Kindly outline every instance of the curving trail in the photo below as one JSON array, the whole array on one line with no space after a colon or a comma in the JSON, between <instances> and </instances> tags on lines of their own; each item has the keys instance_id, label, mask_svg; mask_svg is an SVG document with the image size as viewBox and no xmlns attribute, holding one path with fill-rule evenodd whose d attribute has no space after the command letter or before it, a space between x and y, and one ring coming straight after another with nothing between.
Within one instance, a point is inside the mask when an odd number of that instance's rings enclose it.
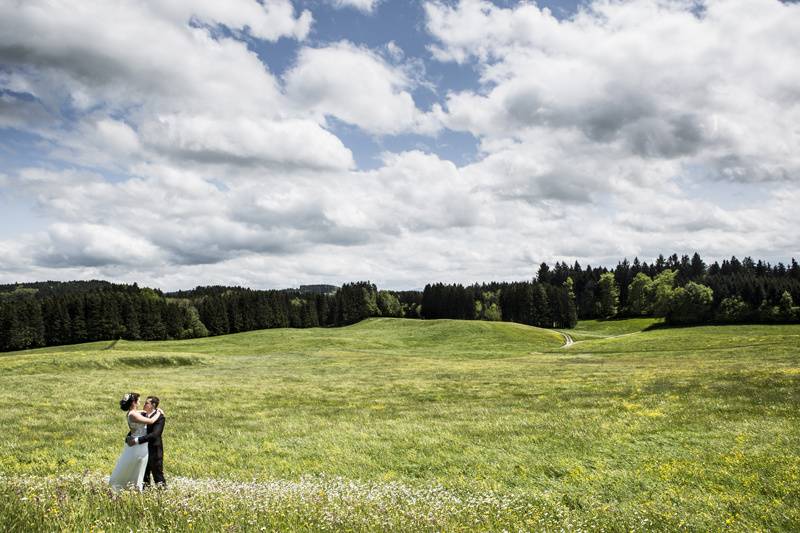
<instances>
[{"instance_id":1,"label":"curving trail","mask_svg":"<svg viewBox=\"0 0 800 533\"><path fill-rule=\"evenodd\" d=\"M565 341L565 344L560 348L565 348L570 346L575 343L571 336L566 333L559 331L560 334L564 337Z\"/></svg>"}]
</instances>

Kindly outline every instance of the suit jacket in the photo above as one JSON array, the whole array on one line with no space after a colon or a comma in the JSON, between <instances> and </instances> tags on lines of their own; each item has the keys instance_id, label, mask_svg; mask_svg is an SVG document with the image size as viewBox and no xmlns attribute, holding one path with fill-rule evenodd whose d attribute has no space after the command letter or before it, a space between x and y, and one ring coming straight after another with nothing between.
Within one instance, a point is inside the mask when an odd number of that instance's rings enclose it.
<instances>
[{"instance_id":1,"label":"suit jacket","mask_svg":"<svg viewBox=\"0 0 800 533\"><path fill-rule=\"evenodd\" d=\"M139 437L137 441L141 444L148 443L148 449L158 448L162 448L162 434L165 423L165 417L162 413L158 420L157 420L152 424L148 425L146 429L147 433L144 437Z\"/></svg>"},{"instance_id":2,"label":"suit jacket","mask_svg":"<svg viewBox=\"0 0 800 533\"><path fill-rule=\"evenodd\" d=\"M149 450L154 449L162 448L162 434L165 423L165 416L162 414L158 420L152 424L146 426L146 435L142 437L138 437L138 443L141 444L147 443ZM132 435L129 431L128 436Z\"/></svg>"}]
</instances>

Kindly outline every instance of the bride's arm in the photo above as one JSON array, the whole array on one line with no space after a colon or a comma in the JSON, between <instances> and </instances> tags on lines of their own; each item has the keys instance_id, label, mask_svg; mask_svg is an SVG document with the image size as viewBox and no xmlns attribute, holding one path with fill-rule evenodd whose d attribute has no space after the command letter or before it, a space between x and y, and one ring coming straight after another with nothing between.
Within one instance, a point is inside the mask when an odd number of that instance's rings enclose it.
<instances>
[{"instance_id":1,"label":"bride's arm","mask_svg":"<svg viewBox=\"0 0 800 533\"><path fill-rule=\"evenodd\" d=\"M139 423L143 423L147 425L153 424L161 415L161 411L157 409L156 415L151 418L144 416L137 411L132 411L129 413L132 418Z\"/></svg>"},{"instance_id":2,"label":"bride's arm","mask_svg":"<svg viewBox=\"0 0 800 533\"><path fill-rule=\"evenodd\" d=\"M162 411L160 416L157 422L148 428L148 432L145 436L135 437L133 442L136 444L140 444L149 443L161 438L163 432L165 419L163 412Z\"/></svg>"}]
</instances>

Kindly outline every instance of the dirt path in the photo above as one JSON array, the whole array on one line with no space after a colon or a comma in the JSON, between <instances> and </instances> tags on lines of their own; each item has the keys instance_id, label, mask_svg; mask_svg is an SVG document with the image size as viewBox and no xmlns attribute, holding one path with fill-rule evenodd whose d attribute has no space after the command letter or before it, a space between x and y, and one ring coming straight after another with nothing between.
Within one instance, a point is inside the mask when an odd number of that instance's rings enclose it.
<instances>
[{"instance_id":1,"label":"dirt path","mask_svg":"<svg viewBox=\"0 0 800 533\"><path fill-rule=\"evenodd\" d=\"M564 337L565 342L560 348L566 348L576 344L592 340L611 339L641 334L644 331L638 331L616 335L603 336L601 335L594 335L589 339L583 339L576 341L568 334L562 331L556 331ZM582 335L591 335L584 332L581 332Z\"/></svg>"},{"instance_id":2,"label":"dirt path","mask_svg":"<svg viewBox=\"0 0 800 533\"><path fill-rule=\"evenodd\" d=\"M558 332L564 337L565 341L565 344L561 347L564 348L571 346L574 342L571 336L563 332Z\"/></svg>"}]
</instances>

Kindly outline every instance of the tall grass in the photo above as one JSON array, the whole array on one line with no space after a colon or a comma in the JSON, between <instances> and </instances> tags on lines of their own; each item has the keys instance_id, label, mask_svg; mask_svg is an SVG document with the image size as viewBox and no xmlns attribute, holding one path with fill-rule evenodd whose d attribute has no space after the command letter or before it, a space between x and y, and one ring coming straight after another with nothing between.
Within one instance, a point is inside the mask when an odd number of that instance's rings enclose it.
<instances>
[{"instance_id":1,"label":"tall grass","mask_svg":"<svg viewBox=\"0 0 800 533\"><path fill-rule=\"evenodd\" d=\"M339 329L270 330L199 340L151 343L120 342L107 351L105 343L0 356L0 426L10 429L0 443L0 525L7 529L53 529L52 503L58 500L58 517L70 529L139 527L176 529L255 530L261 527L284 529L430 530L607 529L791 530L800 527L800 363L798 326L724 326L641 331L647 324L617 324L613 332L591 324L583 330L593 334L565 349L558 334L511 323L380 320ZM166 413L165 460L169 490L111 498L102 483L123 446L124 419L115 402L127 389L160 396ZM178 503L183 501L199 502L190 513L205 522L187 522ZM274 494L275 487L290 487L287 497ZM339 498L338 487L356 487ZM158 515L142 509L161 505Z\"/></svg>"}]
</instances>

